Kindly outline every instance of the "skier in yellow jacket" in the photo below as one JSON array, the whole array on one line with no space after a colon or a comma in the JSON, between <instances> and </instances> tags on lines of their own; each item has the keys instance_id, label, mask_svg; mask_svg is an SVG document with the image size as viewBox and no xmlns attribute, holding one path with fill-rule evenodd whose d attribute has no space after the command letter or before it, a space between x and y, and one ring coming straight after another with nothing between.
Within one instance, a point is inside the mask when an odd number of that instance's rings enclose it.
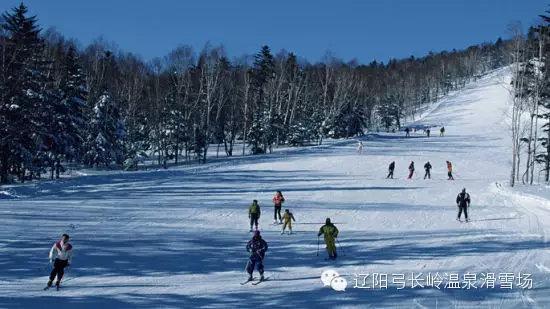
<instances>
[{"instance_id":1,"label":"skier in yellow jacket","mask_svg":"<svg viewBox=\"0 0 550 309\"><path fill-rule=\"evenodd\" d=\"M326 221L325 225L322 226L319 231L318 236L324 235L324 239L326 244L327 251L329 256L329 259L335 260L337 258L336 247L335 242L339 232L337 228L331 222L330 218L327 218Z\"/></svg>"},{"instance_id":2,"label":"skier in yellow jacket","mask_svg":"<svg viewBox=\"0 0 550 309\"><path fill-rule=\"evenodd\" d=\"M293 215L289 210L290 209L285 209L285 212L282 217L284 224L282 229L281 234L284 234L286 228L288 225L289 230L289 234L292 234L292 221L296 221Z\"/></svg>"}]
</instances>

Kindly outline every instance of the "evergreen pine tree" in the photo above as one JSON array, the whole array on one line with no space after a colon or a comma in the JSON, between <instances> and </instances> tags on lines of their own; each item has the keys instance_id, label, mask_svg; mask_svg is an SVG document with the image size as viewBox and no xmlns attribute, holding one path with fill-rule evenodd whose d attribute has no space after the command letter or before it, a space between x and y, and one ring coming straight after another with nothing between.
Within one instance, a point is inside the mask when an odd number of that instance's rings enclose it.
<instances>
[{"instance_id":1,"label":"evergreen pine tree","mask_svg":"<svg viewBox=\"0 0 550 309\"><path fill-rule=\"evenodd\" d=\"M48 109L42 108L44 101L44 90L40 82L43 78L45 69L42 57L43 45L39 37L40 29L37 24L36 16L27 17L28 9L22 4L8 13L3 14L4 23L3 28L6 36L5 41L5 53L11 61L7 62L2 75L2 90L0 105L0 113L4 121L0 134L0 182L7 182L10 165L18 171L21 179L24 180L25 170L34 170L38 166L36 153L43 147L43 129L40 125Z\"/></svg>"},{"instance_id":2,"label":"evergreen pine tree","mask_svg":"<svg viewBox=\"0 0 550 309\"><path fill-rule=\"evenodd\" d=\"M109 166L114 160L118 165L122 165L124 161L123 150L124 139L126 136L125 128L118 109L110 94L105 92L96 103L93 109L93 115L90 121L90 125L88 129L88 135L86 143L86 147L87 151L84 156L84 162L90 166L95 165L96 167L100 165Z\"/></svg>"},{"instance_id":3,"label":"evergreen pine tree","mask_svg":"<svg viewBox=\"0 0 550 309\"><path fill-rule=\"evenodd\" d=\"M53 178L53 167L55 164L55 174L58 179L62 168L61 162L80 158L82 154L82 146L85 137L86 117L90 113L85 113L86 106L87 89L84 75L81 68L76 50L73 46L70 46L63 60L61 76L62 76L56 98L54 117L54 123L53 134L55 143L55 147L51 164Z\"/></svg>"},{"instance_id":4,"label":"evergreen pine tree","mask_svg":"<svg viewBox=\"0 0 550 309\"><path fill-rule=\"evenodd\" d=\"M249 143L252 147L252 153L254 154L265 153L270 146L274 139L270 130L271 126L271 118L272 112L266 101L265 94L265 88L270 79L272 79L275 72L274 65L274 59L268 46L263 46L260 52L255 57L254 65L252 71L252 84L255 94L255 111L249 133Z\"/></svg>"}]
</instances>

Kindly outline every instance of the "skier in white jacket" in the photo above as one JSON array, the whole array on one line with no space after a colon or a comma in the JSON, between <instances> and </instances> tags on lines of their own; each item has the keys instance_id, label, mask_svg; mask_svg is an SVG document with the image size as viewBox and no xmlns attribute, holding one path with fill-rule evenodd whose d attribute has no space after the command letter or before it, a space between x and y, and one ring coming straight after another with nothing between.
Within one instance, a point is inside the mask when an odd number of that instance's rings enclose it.
<instances>
[{"instance_id":1,"label":"skier in white jacket","mask_svg":"<svg viewBox=\"0 0 550 309\"><path fill-rule=\"evenodd\" d=\"M363 150L364 146L361 140L360 142L359 140L357 148L357 152L360 156L363 152Z\"/></svg>"},{"instance_id":2,"label":"skier in white jacket","mask_svg":"<svg viewBox=\"0 0 550 309\"><path fill-rule=\"evenodd\" d=\"M54 280L57 276L56 286L59 288L61 280L64 274L64 268L70 266L72 259L72 246L69 242L69 235L63 233L61 240L55 242L50 251L49 255L49 259L52 264L53 262L53 269L50 274L49 280L47 284L47 288L51 287Z\"/></svg>"}]
</instances>

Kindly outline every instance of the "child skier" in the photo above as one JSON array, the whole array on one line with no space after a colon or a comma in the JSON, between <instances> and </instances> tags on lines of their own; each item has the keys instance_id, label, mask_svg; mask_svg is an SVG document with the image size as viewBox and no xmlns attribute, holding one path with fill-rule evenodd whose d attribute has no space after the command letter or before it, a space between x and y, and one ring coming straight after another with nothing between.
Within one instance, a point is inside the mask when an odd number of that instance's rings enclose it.
<instances>
[{"instance_id":1,"label":"child skier","mask_svg":"<svg viewBox=\"0 0 550 309\"><path fill-rule=\"evenodd\" d=\"M359 141L358 144L357 150L358 154L360 154L361 156L363 149L363 145L362 141Z\"/></svg>"},{"instance_id":2,"label":"child skier","mask_svg":"<svg viewBox=\"0 0 550 309\"><path fill-rule=\"evenodd\" d=\"M46 289L50 288L54 280L57 276L56 285L57 289L59 289L61 280L63 278L65 266L66 267L70 266L72 259L72 246L69 242L69 235L63 233L61 240L55 242L51 249L49 253L49 260L53 265L53 269L50 274Z\"/></svg>"},{"instance_id":3,"label":"child skier","mask_svg":"<svg viewBox=\"0 0 550 309\"><path fill-rule=\"evenodd\" d=\"M281 213L282 205L285 201L285 200L281 191L277 191L275 195L272 200L274 204L274 224L277 224L277 219L281 225L282 224L282 220Z\"/></svg>"},{"instance_id":4,"label":"child skier","mask_svg":"<svg viewBox=\"0 0 550 309\"><path fill-rule=\"evenodd\" d=\"M407 179L411 179L413 175L415 170L414 165L414 161L411 161L411 162L408 168L409 170L409 174Z\"/></svg>"},{"instance_id":5,"label":"child skier","mask_svg":"<svg viewBox=\"0 0 550 309\"><path fill-rule=\"evenodd\" d=\"M281 234L284 234L286 228L288 225L289 230L289 234L292 234L292 221L296 221L293 215L289 210L290 209L285 209L285 212L283 216L284 224L282 229Z\"/></svg>"},{"instance_id":6,"label":"child skier","mask_svg":"<svg viewBox=\"0 0 550 309\"><path fill-rule=\"evenodd\" d=\"M454 178L452 174L452 165L450 161L446 161L448 172L448 180L454 180Z\"/></svg>"},{"instance_id":7,"label":"child skier","mask_svg":"<svg viewBox=\"0 0 550 309\"><path fill-rule=\"evenodd\" d=\"M431 175L430 171L432 168L432 167L429 161L424 165L425 173L424 179L429 178L427 179L431 179Z\"/></svg>"},{"instance_id":8,"label":"child skier","mask_svg":"<svg viewBox=\"0 0 550 309\"><path fill-rule=\"evenodd\" d=\"M253 226L254 224L257 231L258 229L258 221L260 217L261 213L260 207L257 200L253 200L252 204L249 208L250 228L250 232L254 231L253 230Z\"/></svg>"},{"instance_id":9,"label":"child skier","mask_svg":"<svg viewBox=\"0 0 550 309\"><path fill-rule=\"evenodd\" d=\"M336 246L335 242L339 232L337 228L331 222L330 218L327 218L326 221L325 225L324 225L319 229L318 236L324 235L324 239L326 244L326 248L329 256L329 259L334 260L337 258Z\"/></svg>"},{"instance_id":10,"label":"child skier","mask_svg":"<svg viewBox=\"0 0 550 309\"><path fill-rule=\"evenodd\" d=\"M389 166L388 168L389 172L387 178L387 179L389 178L393 179L394 172L395 166L395 161L392 161Z\"/></svg>"},{"instance_id":11,"label":"child skier","mask_svg":"<svg viewBox=\"0 0 550 309\"><path fill-rule=\"evenodd\" d=\"M253 237L247 244L246 249L250 254L250 256L246 266L246 270L249 275L248 281L253 281L253 271L256 267L260 275L260 281L264 281L264 266L263 262L265 257L265 254L268 249L268 245L266 241L261 238L260 231L256 230Z\"/></svg>"}]
</instances>

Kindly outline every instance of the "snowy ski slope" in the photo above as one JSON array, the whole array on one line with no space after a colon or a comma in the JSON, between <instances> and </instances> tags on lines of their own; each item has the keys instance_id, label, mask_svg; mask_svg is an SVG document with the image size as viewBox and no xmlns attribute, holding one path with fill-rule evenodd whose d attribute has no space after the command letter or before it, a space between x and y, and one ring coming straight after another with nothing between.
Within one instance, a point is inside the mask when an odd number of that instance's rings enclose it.
<instances>
[{"instance_id":1,"label":"snowy ski slope","mask_svg":"<svg viewBox=\"0 0 550 309\"><path fill-rule=\"evenodd\" d=\"M403 134L374 134L364 137L365 150L362 156L355 152L357 140L346 140L326 146L293 149L266 156L224 159L203 166L156 171L101 174L7 188L20 198L0 200L0 307L5 308L248 308L286 307L299 308L514 308L522 307L548 308L550 304L550 253L547 236L550 229L550 205L547 188L534 192L506 188L510 163L508 130L506 125L508 72L504 69L489 74L461 91L442 99L438 106L415 124L444 123L446 130L445 138L435 131L429 139L419 134L406 139ZM353 288L355 274L408 274L412 273L476 273L474 274L489 273L524 272L532 275L532 289L502 289L497 282L496 288L458 289L412 288L398 289L394 286L379 290ZM258 199L263 210L259 228L270 247L265 260L266 274L272 280L255 286L238 284L245 279L246 243L249 239L247 209L252 199ZM61 291L41 291L47 280L47 254L51 245L63 231L71 234L75 250L72 268L68 272ZM339 227L339 261L326 262L323 247L317 257L317 232L327 216ZM292 211L297 219L293 235L280 235L280 226L272 225L272 197L275 190L282 190L287 201L284 206ZM472 196L471 223L456 222L455 196L464 186ZM335 269L348 280L348 289L341 293L321 285L320 276L325 269ZM447 181L445 159L454 163L456 181ZM433 166L432 180L423 180L423 164L429 160ZM413 159L418 170L413 180L406 180L407 166ZM396 160L395 179L386 181L387 165Z\"/></svg>"}]
</instances>

